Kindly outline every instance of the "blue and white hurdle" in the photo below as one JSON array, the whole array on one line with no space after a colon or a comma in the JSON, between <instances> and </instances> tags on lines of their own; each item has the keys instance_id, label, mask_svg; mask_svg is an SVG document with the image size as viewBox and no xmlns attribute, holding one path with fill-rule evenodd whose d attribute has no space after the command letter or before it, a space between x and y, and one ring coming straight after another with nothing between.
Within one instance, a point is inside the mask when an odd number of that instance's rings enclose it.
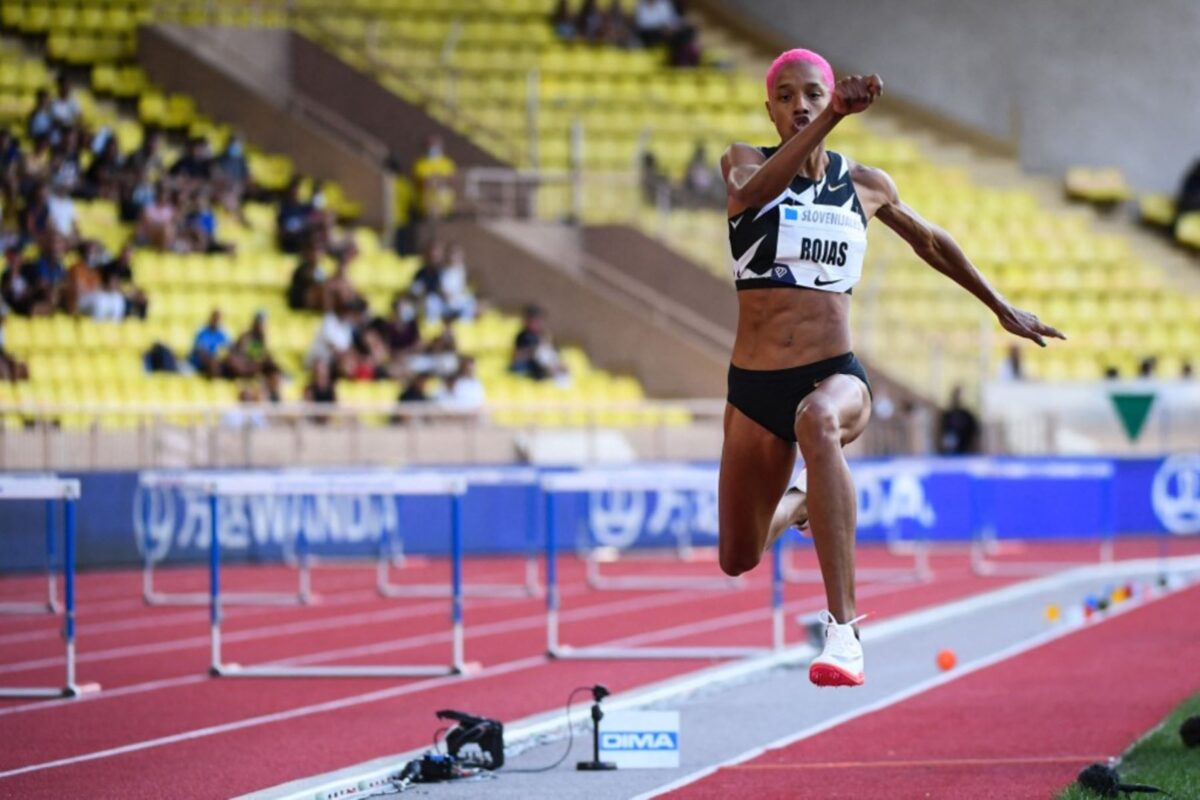
<instances>
[{"instance_id":1,"label":"blue and white hurdle","mask_svg":"<svg viewBox=\"0 0 1200 800\"><path fill-rule=\"evenodd\" d=\"M314 677L425 677L464 674L473 668L464 659L462 568L462 499L466 490L466 481L461 475L438 473L379 473L352 475L334 475L237 472L181 477L183 487L205 494L210 506L210 658L209 673L215 676L279 678ZM452 573L449 593L452 651L449 665L385 665L293 666L284 664L244 665L224 661L221 647L222 597L220 589L220 498L255 495L316 497L345 495L389 497L408 495L450 496Z\"/></svg>"},{"instance_id":2,"label":"blue and white hurdle","mask_svg":"<svg viewBox=\"0 0 1200 800\"><path fill-rule=\"evenodd\" d=\"M155 585L154 537L153 532L156 498L163 502L169 493L193 491L205 477L218 478L223 475L236 474L217 471L146 471L139 473L137 490L134 501L138 531L142 542L142 592L144 604L151 606L176 606L209 605L209 594L202 592L168 592L160 590ZM226 604L275 606L308 605L315 601L311 586L310 559L302 529L297 535L297 587L295 592L227 592L222 599Z\"/></svg>"},{"instance_id":3,"label":"blue and white hurdle","mask_svg":"<svg viewBox=\"0 0 1200 800\"><path fill-rule=\"evenodd\" d=\"M75 668L75 595L76 503L81 494L80 481L41 475L24 477L11 475L0 477L0 500L42 500L46 502L48 521L47 536L48 558L53 549L54 529L52 508L55 503L61 501L64 507L64 550L63 557L64 613L63 634L65 642L65 682L63 686L51 687L0 687L0 697L26 698L74 697L84 693L100 690L98 684L77 684ZM46 612L46 606L39 603L34 610L38 613ZM51 585L51 606L56 605L53 583Z\"/></svg>"},{"instance_id":4,"label":"blue and white hurdle","mask_svg":"<svg viewBox=\"0 0 1200 800\"><path fill-rule=\"evenodd\" d=\"M0 602L0 614L28 615L39 614L57 614L62 610L58 597L55 566L56 550L56 500L48 498L45 502L45 561L47 584L47 599L43 601L10 601ZM53 479L57 476L45 474L31 474L19 476L23 479L38 478Z\"/></svg>"},{"instance_id":5,"label":"blue and white hurdle","mask_svg":"<svg viewBox=\"0 0 1200 800\"><path fill-rule=\"evenodd\" d=\"M530 468L469 468L459 472L466 481L468 488L490 486L514 486L526 488L527 494L526 552L523 582L482 584L478 583L465 583L461 590L465 596L502 598L521 597L540 597L543 591L539 574L537 529L541 503L540 492L540 471ZM405 557L403 551L403 531L394 537L386 538L381 543L377 567L377 591L382 596L392 598L445 597L450 589L445 584L393 583L391 579L392 565L402 569Z\"/></svg>"},{"instance_id":6,"label":"blue and white hurdle","mask_svg":"<svg viewBox=\"0 0 1200 800\"><path fill-rule=\"evenodd\" d=\"M683 646L646 647L636 646L574 646L561 642L559 624L560 599L557 578L557 509L560 496L565 493L663 490L717 492L717 471L709 469L689 468L662 469L599 469L547 474L541 479L545 506L545 537L547 624L547 654L550 658L596 660L652 659L662 660L683 659L744 658L779 652L785 648L783 602L782 557L780 543L776 543L772 555L771 632L771 645L763 647Z\"/></svg>"}]
</instances>

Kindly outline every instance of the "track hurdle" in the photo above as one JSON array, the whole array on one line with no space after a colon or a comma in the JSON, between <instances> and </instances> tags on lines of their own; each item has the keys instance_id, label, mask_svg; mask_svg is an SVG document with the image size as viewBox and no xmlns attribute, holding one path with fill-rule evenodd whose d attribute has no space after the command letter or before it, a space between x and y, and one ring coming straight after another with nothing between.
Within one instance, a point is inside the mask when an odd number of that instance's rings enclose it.
<instances>
[{"instance_id":1,"label":"track hurdle","mask_svg":"<svg viewBox=\"0 0 1200 800\"><path fill-rule=\"evenodd\" d=\"M904 566L855 568L856 580L886 582L927 582L934 577L929 556L930 545L927 538L922 535L912 539L905 539L901 527L901 520L898 516L887 525L886 542L888 553L898 558L911 559L911 564ZM884 502L879 499L885 480L893 485L900 480L918 480L930 473L928 462L920 459L896 459L883 462L859 462L850 464L858 501L862 505L864 495L874 497L870 502ZM809 584L823 584L823 578L819 569L802 568L795 564L797 545L794 538L784 549L783 577L786 583ZM781 539L790 538L784 534Z\"/></svg>"},{"instance_id":2,"label":"track hurdle","mask_svg":"<svg viewBox=\"0 0 1200 800\"><path fill-rule=\"evenodd\" d=\"M779 652L785 647L780 544L776 543L772 557L771 644L765 647L678 646L654 647L572 646L561 642L559 627L560 602L557 581L557 518L559 497L565 493L608 491L644 491L658 489L686 491L715 491L716 473L711 470L689 469L648 471L587 470L576 472L546 474L542 479L545 510L545 536L547 623L547 655L552 658L594 660L656 659L660 660L683 659L743 658Z\"/></svg>"},{"instance_id":3,"label":"track hurdle","mask_svg":"<svg viewBox=\"0 0 1200 800\"><path fill-rule=\"evenodd\" d=\"M44 500L47 504L49 522L47 534L48 548L52 547L53 531L53 516L49 510L52 504L61 500L64 507L64 537L63 572L64 599L65 685L57 687L0 687L0 697L27 698L74 697L84 693L100 690L98 684L77 684L75 669L75 587L76 503L81 494L80 483L77 479L61 479L51 476L2 476L0 480L0 500ZM39 603L38 614L46 610Z\"/></svg>"},{"instance_id":4,"label":"track hurdle","mask_svg":"<svg viewBox=\"0 0 1200 800\"><path fill-rule=\"evenodd\" d=\"M58 600L55 566L56 534L56 501L48 498L45 502L45 561L47 584L47 601L10 601L0 602L0 614L28 615L37 614L57 614L62 610ZM22 478L43 478L54 479L53 475L29 475Z\"/></svg>"},{"instance_id":5,"label":"track hurdle","mask_svg":"<svg viewBox=\"0 0 1200 800\"><path fill-rule=\"evenodd\" d=\"M985 576L1004 575L1011 576L1038 575L1080 565L1080 562L1064 561L1039 562L1025 561L997 561L992 558L1001 550L1001 543L996 533L997 488L1004 483L1032 479L1075 481L1085 480L1098 482L1100 489L1100 539L1098 553L1098 563L1111 563L1114 555L1115 517L1114 497L1115 467L1111 461L1099 460L1061 461L1060 462L989 460L974 460L968 467L971 477L972 512L974 519L971 552L971 564L974 572Z\"/></svg>"},{"instance_id":6,"label":"track hurdle","mask_svg":"<svg viewBox=\"0 0 1200 800\"><path fill-rule=\"evenodd\" d=\"M516 597L541 597L543 589L540 583L537 548L537 537L540 506L540 472L535 469L479 469L466 469L460 473L467 483L468 498L471 487L510 486L523 487L527 493L526 556L524 566L524 581L520 583L496 583L490 584L464 583L461 590L464 596L503 598ZM398 584L391 581L391 566L396 565L403 569L404 558L402 534L390 537L382 534L376 574L376 588L381 596L392 598L443 597L448 593L449 587L437 584Z\"/></svg>"},{"instance_id":7,"label":"track hurdle","mask_svg":"<svg viewBox=\"0 0 1200 800\"><path fill-rule=\"evenodd\" d=\"M591 588L602 591L658 591L671 589L688 590L729 590L743 587L746 583L742 578L726 576L687 576L663 574L631 575L606 575L602 565L620 560L623 552L618 545L606 544L597 547L594 541L578 542L579 553L585 565L585 578ZM691 525L685 521L682 531L676 534L674 549L661 553L639 553L635 559L640 563L655 561L661 563L673 559L678 563L695 563L695 550L691 537ZM691 487L676 488L656 485L650 480L638 489L610 489L589 491L589 506L594 505L604 496L611 505L619 495L638 495L644 492L661 490L678 494L684 491L693 491ZM660 474L664 471L682 471L689 475L702 472L698 468L676 464L664 464L649 468L644 466L638 468L642 475ZM715 523L717 472L704 472L711 477L706 486L702 477L694 491L712 498L712 507ZM594 538L596 532L591 530L589 539Z\"/></svg>"},{"instance_id":8,"label":"track hurdle","mask_svg":"<svg viewBox=\"0 0 1200 800\"><path fill-rule=\"evenodd\" d=\"M472 669L464 660L462 597L462 548L461 509L467 481L459 475L430 473L403 473L344 476L295 475L248 472L201 476L187 483L189 487L206 495L210 506L210 674L214 676L280 678L311 677L425 677L464 674ZM361 495L387 497L406 495L450 496L452 585L449 598L452 630L452 653L449 665L351 665L333 666L245 665L224 662L221 651L220 524L220 498L263 494L305 496Z\"/></svg>"},{"instance_id":9,"label":"track hurdle","mask_svg":"<svg viewBox=\"0 0 1200 800\"><path fill-rule=\"evenodd\" d=\"M210 595L204 592L165 592L155 586L154 534L156 499L161 510L169 502L174 502L176 493L195 492L199 481L206 477L218 478L227 473L202 471L146 471L139 474L134 506L138 516L142 546L142 600L148 606L178 606L209 605ZM221 600L230 605L250 605L283 606L312 604L314 597L311 588L310 558L304 532L302 527L296 541L297 588L295 592L227 592Z\"/></svg>"}]
</instances>

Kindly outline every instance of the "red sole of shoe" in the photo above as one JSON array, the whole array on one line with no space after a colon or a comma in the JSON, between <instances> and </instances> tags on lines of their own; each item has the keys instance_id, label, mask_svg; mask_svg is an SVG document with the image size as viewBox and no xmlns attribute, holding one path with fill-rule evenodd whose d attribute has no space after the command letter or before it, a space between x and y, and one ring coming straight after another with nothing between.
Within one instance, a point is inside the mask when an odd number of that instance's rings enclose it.
<instances>
[{"instance_id":1,"label":"red sole of shoe","mask_svg":"<svg viewBox=\"0 0 1200 800\"><path fill-rule=\"evenodd\" d=\"M858 686L865 684L865 675L853 675L834 666L826 664L814 664L810 666L809 675L810 681L815 685L823 687Z\"/></svg>"}]
</instances>

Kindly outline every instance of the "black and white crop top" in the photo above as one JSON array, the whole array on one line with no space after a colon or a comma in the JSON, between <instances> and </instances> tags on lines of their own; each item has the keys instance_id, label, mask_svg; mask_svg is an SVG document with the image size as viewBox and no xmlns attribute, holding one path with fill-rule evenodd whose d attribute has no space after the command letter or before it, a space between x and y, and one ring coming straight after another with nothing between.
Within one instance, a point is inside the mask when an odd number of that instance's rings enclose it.
<instances>
[{"instance_id":1,"label":"black and white crop top","mask_svg":"<svg viewBox=\"0 0 1200 800\"><path fill-rule=\"evenodd\" d=\"M848 293L860 279L866 247L866 217L855 190L847 160L838 153L827 151L829 161L824 178L819 182L797 175L783 193L761 208L749 208L728 220L733 275L737 289L788 287L806 288L835 293ZM761 147L765 156L770 157L777 147Z\"/></svg>"}]
</instances>

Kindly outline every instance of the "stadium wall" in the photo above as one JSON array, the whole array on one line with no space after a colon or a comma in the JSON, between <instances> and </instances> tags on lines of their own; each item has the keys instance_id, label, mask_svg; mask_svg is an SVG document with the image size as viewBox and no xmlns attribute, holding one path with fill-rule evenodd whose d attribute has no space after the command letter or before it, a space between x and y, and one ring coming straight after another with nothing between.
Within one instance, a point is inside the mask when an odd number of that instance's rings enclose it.
<instances>
[{"instance_id":1,"label":"stadium wall","mask_svg":"<svg viewBox=\"0 0 1200 800\"><path fill-rule=\"evenodd\" d=\"M770 0L707 0L697 4L755 24L764 47L806 46L824 53L841 73L880 73L885 79L887 91L1014 146L1024 167L1057 174L1074 165L1114 165L1123 169L1139 189L1175 192L1187 167L1200 153L1194 133L1200 129L1200 108L1193 83L1200 29L1200 5L1191 0L1161 0L1150 4L1103 0L1013 0L1003 3L965 3L954 0L913 0L909 2L812 0L781 3Z\"/></svg>"},{"instance_id":2,"label":"stadium wall","mask_svg":"<svg viewBox=\"0 0 1200 800\"><path fill-rule=\"evenodd\" d=\"M858 492L860 541L925 537L933 541L966 539L981 525L991 526L999 537L1024 539L1093 538L1111 522L1117 534L1200 533L1200 455L1115 460L1114 479L1046 477L972 479L971 470L982 462L975 459L907 459L852 462ZM225 555L231 561L276 561L293 550L296 532L303 526L316 554L374 556L383 537L400 537L405 553L446 554L449 541L449 510L447 498L403 498L390 506L378 498L350 497L300 503L288 498L249 497L223 499L220 537ZM192 563L206 558L210 527L206 498L172 489L140 493L137 472L77 473L83 487L78 516L79 564L87 568L138 564L145 549L157 563ZM715 545L718 530L713 494L648 489L643 492L610 492L563 496L558 504L559 545L567 552L583 542L616 546L674 546L684 535L693 546ZM473 554L521 553L542 546L541 500L532 485L472 485L464 501L464 545ZM0 531L6 540L0 554L0 571L38 569L44 564L44 503L8 501L0 503ZM1007 468L1093 466L1104 460L1050 459L995 459L985 462Z\"/></svg>"}]
</instances>

